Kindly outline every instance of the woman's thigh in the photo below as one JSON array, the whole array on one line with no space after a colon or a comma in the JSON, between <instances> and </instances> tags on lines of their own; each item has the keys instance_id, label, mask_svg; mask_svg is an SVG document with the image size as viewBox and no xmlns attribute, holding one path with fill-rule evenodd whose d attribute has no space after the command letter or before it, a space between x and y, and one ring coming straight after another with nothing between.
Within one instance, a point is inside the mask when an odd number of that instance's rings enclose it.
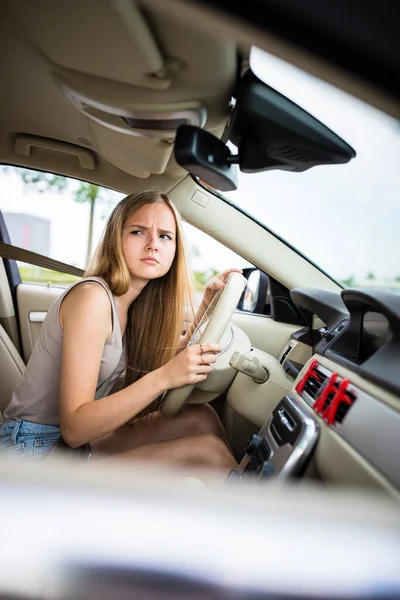
<instances>
[{"instance_id":1,"label":"woman's thigh","mask_svg":"<svg viewBox=\"0 0 400 600\"><path fill-rule=\"evenodd\" d=\"M152 462L153 464L168 465L174 467L199 468L209 468L223 472L225 476L233 469L237 467L237 463L231 453L224 441L219 437L209 434L184 437L144 445L135 449L109 456L99 455L93 455L93 460L111 461L120 460L141 463Z\"/></svg>"},{"instance_id":2,"label":"woman's thigh","mask_svg":"<svg viewBox=\"0 0 400 600\"><path fill-rule=\"evenodd\" d=\"M4 422L0 424L0 454L5 454L20 457L26 460L45 458L54 447L61 436L61 432L58 426L39 424L23 420L15 419Z\"/></svg>"},{"instance_id":3,"label":"woman's thigh","mask_svg":"<svg viewBox=\"0 0 400 600\"><path fill-rule=\"evenodd\" d=\"M122 427L110 434L90 443L92 455L101 454L112 455L133 450L142 446L179 438L210 434L220 438L227 443L225 431L215 411L208 405L187 406L175 417L171 418L165 417L158 411L154 412L145 419L138 420Z\"/></svg>"}]
</instances>

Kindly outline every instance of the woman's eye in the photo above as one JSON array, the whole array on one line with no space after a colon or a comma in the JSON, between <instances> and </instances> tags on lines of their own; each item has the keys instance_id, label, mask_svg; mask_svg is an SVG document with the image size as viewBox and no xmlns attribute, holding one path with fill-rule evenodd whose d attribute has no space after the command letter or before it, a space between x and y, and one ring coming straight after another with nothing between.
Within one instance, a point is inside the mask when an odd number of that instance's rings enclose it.
<instances>
[{"instance_id":1,"label":"woman's eye","mask_svg":"<svg viewBox=\"0 0 400 600\"><path fill-rule=\"evenodd\" d=\"M172 239L171 236L170 236L167 234L161 234L160 237L162 239L170 240Z\"/></svg>"},{"instance_id":2,"label":"woman's eye","mask_svg":"<svg viewBox=\"0 0 400 600\"><path fill-rule=\"evenodd\" d=\"M130 232L132 233L130 234L135 235L143 235L143 231L139 230L134 230Z\"/></svg>"}]
</instances>

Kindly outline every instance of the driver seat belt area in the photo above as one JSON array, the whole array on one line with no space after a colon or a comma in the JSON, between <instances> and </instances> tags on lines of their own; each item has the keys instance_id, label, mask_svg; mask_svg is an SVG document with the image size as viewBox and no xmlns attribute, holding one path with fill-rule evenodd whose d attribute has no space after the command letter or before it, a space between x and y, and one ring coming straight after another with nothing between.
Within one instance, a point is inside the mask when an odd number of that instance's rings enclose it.
<instances>
[{"instance_id":1,"label":"driver seat belt area","mask_svg":"<svg viewBox=\"0 0 400 600\"><path fill-rule=\"evenodd\" d=\"M25 369L25 365L19 353L14 344L2 326L0 324L0 424L3 419L2 412L6 407L11 399L12 392L17 384ZM82 276L84 271L62 262L51 259L39 254L6 243L0 242L0 258L16 260L37 266L52 269L61 272L77 276Z\"/></svg>"},{"instance_id":2,"label":"driver seat belt area","mask_svg":"<svg viewBox=\"0 0 400 600\"><path fill-rule=\"evenodd\" d=\"M2 242L0 242L0 257L8 259L21 261L32 265L50 269L79 277L83 277L84 270L78 268L63 262L52 259L40 254Z\"/></svg>"}]
</instances>

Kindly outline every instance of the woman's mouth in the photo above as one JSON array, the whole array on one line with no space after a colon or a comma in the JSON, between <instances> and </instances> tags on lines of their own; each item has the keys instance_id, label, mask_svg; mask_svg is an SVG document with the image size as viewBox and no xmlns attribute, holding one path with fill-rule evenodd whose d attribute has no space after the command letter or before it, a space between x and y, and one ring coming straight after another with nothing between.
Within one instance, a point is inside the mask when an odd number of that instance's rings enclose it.
<instances>
[{"instance_id":1,"label":"woman's mouth","mask_svg":"<svg viewBox=\"0 0 400 600\"><path fill-rule=\"evenodd\" d=\"M150 265L155 265L159 263L160 262L156 259L152 257L148 257L140 260L143 262Z\"/></svg>"}]
</instances>

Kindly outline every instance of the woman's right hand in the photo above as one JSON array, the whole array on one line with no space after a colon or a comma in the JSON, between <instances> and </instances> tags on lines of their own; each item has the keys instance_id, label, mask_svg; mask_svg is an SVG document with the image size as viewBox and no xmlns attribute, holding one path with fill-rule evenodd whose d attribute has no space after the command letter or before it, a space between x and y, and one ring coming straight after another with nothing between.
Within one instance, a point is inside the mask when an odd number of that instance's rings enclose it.
<instances>
[{"instance_id":1,"label":"woman's right hand","mask_svg":"<svg viewBox=\"0 0 400 600\"><path fill-rule=\"evenodd\" d=\"M207 376L213 369L211 365L216 362L216 353L220 352L221 348L219 344L209 343L210 344L190 345L158 370L162 372L165 383L166 390L181 387L188 384L195 384L205 380Z\"/></svg>"}]
</instances>

